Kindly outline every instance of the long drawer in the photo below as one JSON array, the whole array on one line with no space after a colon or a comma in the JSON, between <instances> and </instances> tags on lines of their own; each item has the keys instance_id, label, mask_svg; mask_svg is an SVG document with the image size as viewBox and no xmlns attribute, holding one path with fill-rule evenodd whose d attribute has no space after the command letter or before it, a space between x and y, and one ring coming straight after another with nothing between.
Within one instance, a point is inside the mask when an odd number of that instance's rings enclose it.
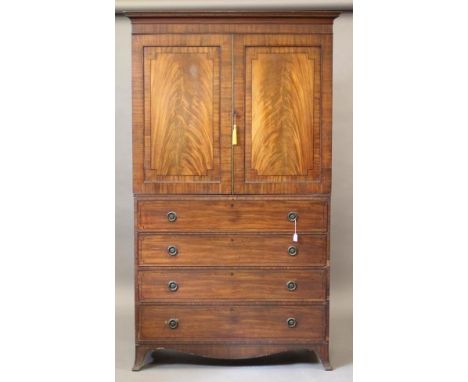
<instances>
[{"instance_id":1,"label":"long drawer","mask_svg":"<svg viewBox=\"0 0 468 382\"><path fill-rule=\"evenodd\" d=\"M292 233L294 229L294 222L291 218L290 213L295 213L297 217L297 232L326 232L328 225L328 206L326 200L278 200L273 200L140 200L137 204L137 228L142 231L177 232L231 232L244 231L256 232L263 231Z\"/></svg>"},{"instance_id":2,"label":"long drawer","mask_svg":"<svg viewBox=\"0 0 468 382\"><path fill-rule=\"evenodd\" d=\"M326 266L327 248L327 236L323 234L316 235L306 234L300 235L297 243L293 242L291 234L266 235L246 234L201 234L197 235L187 234L139 234L138 239L138 265L143 266L165 265L170 266L247 266L251 265L276 266Z\"/></svg>"},{"instance_id":3,"label":"long drawer","mask_svg":"<svg viewBox=\"0 0 468 382\"><path fill-rule=\"evenodd\" d=\"M297 299L310 300L325 300L327 270L285 270L255 269L251 270L235 269L198 269L194 268L189 270L171 269L160 271L147 270L138 272L139 295L140 301L153 301L170 300L174 301L191 300L236 299L249 300L293 300Z\"/></svg>"},{"instance_id":4,"label":"long drawer","mask_svg":"<svg viewBox=\"0 0 468 382\"><path fill-rule=\"evenodd\" d=\"M142 305L139 311L139 326L138 340L148 340L171 339L178 340L189 339L193 340L198 339L226 340L233 339L280 339L323 340L325 336L325 327L326 311L324 305L297 305L283 306L273 305L269 306L261 305L238 306L234 305L199 305L191 306L169 305Z\"/></svg>"}]
</instances>

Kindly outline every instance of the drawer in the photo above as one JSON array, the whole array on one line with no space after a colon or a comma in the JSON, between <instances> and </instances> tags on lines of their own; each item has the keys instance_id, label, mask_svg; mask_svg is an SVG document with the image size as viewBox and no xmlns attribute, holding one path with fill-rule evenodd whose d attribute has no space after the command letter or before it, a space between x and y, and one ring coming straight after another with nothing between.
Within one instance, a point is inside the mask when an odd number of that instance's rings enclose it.
<instances>
[{"instance_id":1,"label":"drawer","mask_svg":"<svg viewBox=\"0 0 468 382\"><path fill-rule=\"evenodd\" d=\"M326 284L326 270L280 270L260 269L249 270L232 269L203 269L177 270L171 269L161 271L151 270L139 271L138 276L140 301L153 301L170 300L174 301L215 299L270 300L282 299L287 300L325 300Z\"/></svg>"},{"instance_id":2,"label":"drawer","mask_svg":"<svg viewBox=\"0 0 468 382\"><path fill-rule=\"evenodd\" d=\"M324 305L300 305L281 306L249 305L245 306L227 305L198 305L192 306L170 305L143 305L139 307L138 340L181 339L195 340L200 339L222 340L245 339L267 339L271 341L275 339L320 340L325 339L325 325L326 311Z\"/></svg>"},{"instance_id":3,"label":"drawer","mask_svg":"<svg viewBox=\"0 0 468 382\"><path fill-rule=\"evenodd\" d=\"M286 232L292 234L294 230L294 223L288 219L289 212L297 212L297 232L326 232L328 225L328 209L326 200L278 200L166 200L162 201L144 200L138 201L137 228L143 230L166 232L206 232L215 231L220 232L253 231Z\"/></svg>"},{"instance_id":4,"label":"drawer","mask_svg":"<svg viewBox=\"0 0 468 382\"><path fill-rule=\"evenodd\" d=\"M230 265L247 266L252 265L287 266L326 266L327 250L327 235L300 234L298 243L292 242L292 234L263 235L253 234L233 234L229 235L201 234L197 235L181 234L139 234L138 239L139 252L138 261L139 266L165 265L170 266L191 266Z\"/></svg>"}]
</instances>

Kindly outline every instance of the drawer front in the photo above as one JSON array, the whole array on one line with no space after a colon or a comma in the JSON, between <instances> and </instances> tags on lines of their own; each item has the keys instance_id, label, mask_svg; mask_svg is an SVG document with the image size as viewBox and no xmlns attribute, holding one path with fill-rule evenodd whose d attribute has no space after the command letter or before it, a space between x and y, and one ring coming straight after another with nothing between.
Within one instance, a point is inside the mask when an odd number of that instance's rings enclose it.
<instances>
[{"instance_id":1,"label":"drawer front","mask_svg":"<svg viewBox=\"0 0 468 382\"><path fill-rule=\"evenodd\" d=\"M325 306L311 305L270 306L260 305L249 306L223 305L186 306L176 305L142 305L139 309L138 340L179 339L205 339L220 340L247 339L269 339L323 340L325 336Z\"/></svg>"},{"instance_id":2,"label":"drawer front","mask_svg":"<svg viewBox=\"0 0 468 382\"><path fill-rule=\"evenodd\" d=\"M174 301L214 299L271 300L283 299L288 300L304 299L311 300L325 300L326 282L326 270L251 270L229 269L207 269L171 270L161 271L139 271L138 276L140 301L153 301L170 300Z\"/></svg>"},{"instance_id":3,"label":"drawer front","mask_svg":"<svg viewBox=\"0 0 468 382\"><path fill-rule=\"evenodd\" d=\"M328 225L328 215L327 202L319 200L237 200L233 201L225 200L191 200L167 200L161 201L139 200L138 205L138 219L137 226L139 230L146 230L164 232L208 232L212 231L223 232L250 231L256 232L261 231L294 233L294 223L288 219L289 212L297 212L297 232L326 232Z\"/></svg>"},{"instance_id":4,"label":"drawer front","mask_svg":"<svg viewBox=\"0 0 468 382\"><path fill-rule=\"evenodd\" d=\"M172 234L159 235L151 234L142 234L138 236L139 253L138 262L140 266L164 265L171 266L183 265L188 266L232 265L241 266L257 265L278 266L326 266L327 244L327 235L300 234L298 243L292 242L292 234L265 235L247 234L224 235L204 234L200 235Z\"/></svg>"}]
</instances>

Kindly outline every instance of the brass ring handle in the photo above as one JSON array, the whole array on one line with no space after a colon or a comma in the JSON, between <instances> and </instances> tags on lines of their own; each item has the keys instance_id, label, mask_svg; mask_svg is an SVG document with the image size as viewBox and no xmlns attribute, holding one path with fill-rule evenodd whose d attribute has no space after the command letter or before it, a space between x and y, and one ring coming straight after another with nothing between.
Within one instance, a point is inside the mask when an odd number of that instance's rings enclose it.
<instances>
[{"instance_id":1,"label":"brass ring handle","mask_svg":"<svg viewBox=\"0 0 468 382\"><path fill-rule=\"evenodd\" d=\"M177 216L176 212L172 211L171 211L167 213L167 218L169 222L173 222L177 220Z\"/></svg>"},{"instance_id":2,"label":"brass ring handle","mask_svg":"<svg viewBox=\"0 0 468 382\"><path fill-rule=\"evenodd\" d=\"M297 323L297 320L295 318L291 317L287 319L287 324L289 328L293 328L296 327Z\"/></svg>"},{"instance_id":3,"label":"brass ring handle","mask_svg":"<svg viewBox=\"0 0 468 382\"><path fill-rule=\"evenodd\" d=\"M178 286L177 282L173 281L169 281L168 284L168 289L172 292L174 292L178 290Z\"/></svg>"},{"instance_id":4,"label":"brass ring handle","mask_svg":"<svg viewBox=\"0 0 468 382\"><path fill-rule=\"evenodd\" d=\"M298 250L296 246L289 246L288 249L288 254L291 256L296 256L298 252Z\"/></svg>"},{"instance_id":5,"label":"brass ring handle","mask_svg":"<svg viewBox=\"0 0 468 382\"><path fill-rule=\"evenodd\" d=\"M172 245L171 245L167 247L167 253L171 256L176 256L178 254L178 250L176 246Z\"/></svg>"},{"instance_id":6,"label":"brass ring handle","mask_svg":"<svg viewBox=\"0 0 468 382\"><path fill-rule=\"evenodd\" d=\"M297 283L294 281L288 281L286 284L287 287L289 291L295 291L297 288Z\"/></svg>"},{"instance_id":7,"label":"brass ring handle","mask_svg":"<svg viewBox=\"0 0 468 382\"><path fill-rule=\"evenodd\" d=\"M176 329L178 326L178 319L176 318L172 318L167 321L166 322L166 323L170 329Z\"/></svg>"},{"instance_id":8,"label":"brass ring handle","mask_svg":"<svg viewBox=\"0 0 468 382\"><path fill-rule=\"evenodd\" d=\"M291 222L293 222L297 220L298 216L297 212L291 211L288 214L288 220Z\"/></svg>"}]
</instances>

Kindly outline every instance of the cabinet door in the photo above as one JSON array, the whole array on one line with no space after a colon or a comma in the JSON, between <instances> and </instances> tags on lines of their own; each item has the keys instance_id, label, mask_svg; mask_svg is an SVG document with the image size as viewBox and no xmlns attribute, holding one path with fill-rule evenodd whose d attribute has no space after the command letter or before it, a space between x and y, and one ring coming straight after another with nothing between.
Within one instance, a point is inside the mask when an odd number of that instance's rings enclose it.
<instances>
[{"instance_id":1,"label":"cabinet door","mask_svg":"<svg viewBox=\"0 0 468 382\"><path fill-rule=\"evenodd\" d=\"M133 129L134 193L231 193L231 146L232 72L232 44L230 36L219 35L133 35Z\"/></svg>"},{"instance_id":2,"label":"cabinet door","mask_svg":"<svg viewBox=\"0 0 468 382\"><path fill-rule=\"evenodd\" d=\"M331 35L326 34L318 35L237 35L234 42L235 108L237 119L239 145L234 148L234 163L235 181L234 188L236 193L277 194L291 193L330 192L331 162L331 52L332 44Z\"/></svg>"}]
</instances>

